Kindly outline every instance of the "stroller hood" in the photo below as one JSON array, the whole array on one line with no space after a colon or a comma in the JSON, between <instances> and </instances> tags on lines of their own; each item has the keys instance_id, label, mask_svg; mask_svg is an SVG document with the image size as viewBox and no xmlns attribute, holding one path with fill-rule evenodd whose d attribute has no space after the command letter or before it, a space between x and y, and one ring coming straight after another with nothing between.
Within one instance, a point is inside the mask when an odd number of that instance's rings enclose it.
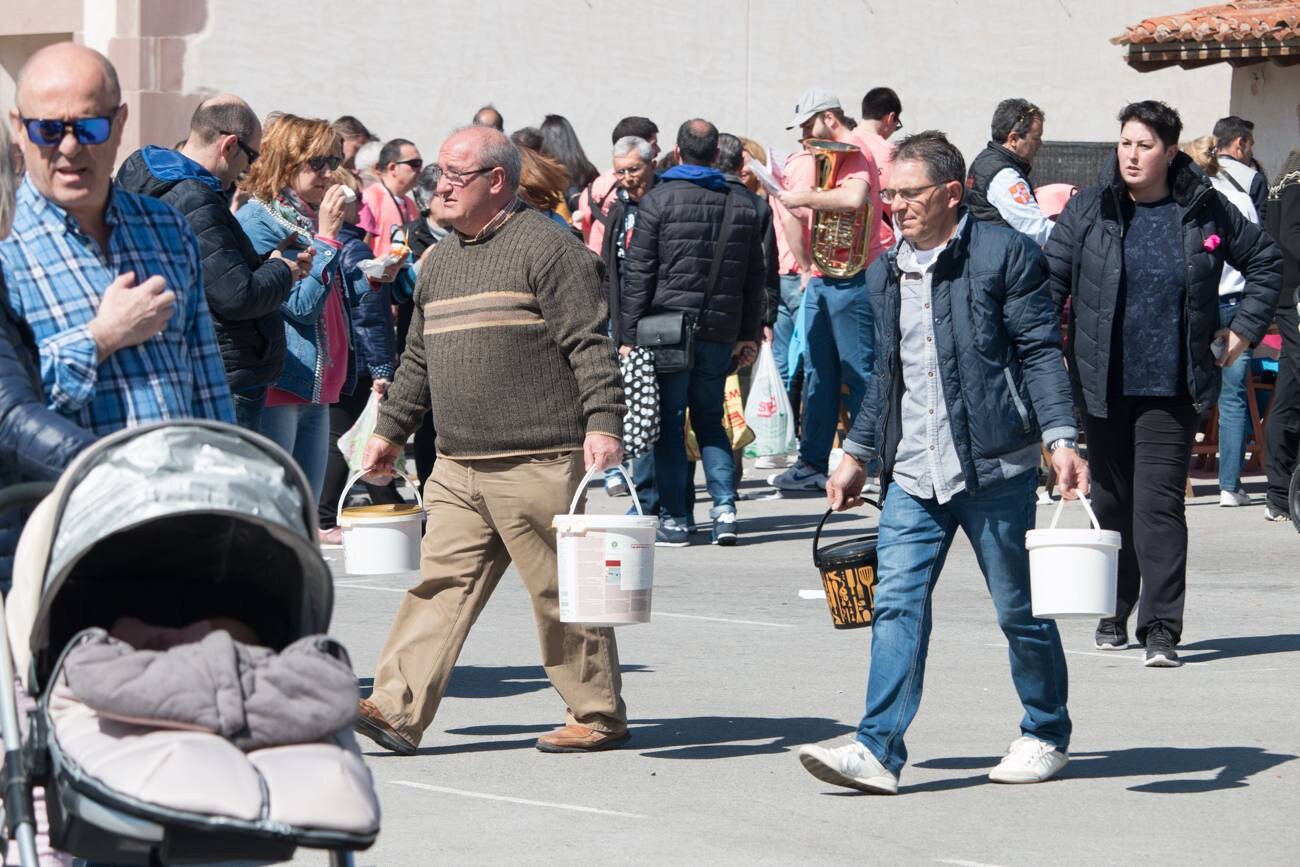
<instances>
[{"instance_id":1,"label":"stroller hood","mask_svg":"<svg viewBox=\"0 0 1300 867\"><path fill-rule=\"evenodd\" d=\"M207 617L232 617L251 625L267 645L279 648L301 636L327 631L332 607L332 578L316 544L315 504L305 477L290 456L266 438L231 424L193 420L123 430L92 445L70 466L32 516L20 539L6 619L17 672L26 676L29 690L39 692L64 643L86 626L109 628L117 617L132 616L160 625L177 626Z\"/></svg>"}]
</instances>

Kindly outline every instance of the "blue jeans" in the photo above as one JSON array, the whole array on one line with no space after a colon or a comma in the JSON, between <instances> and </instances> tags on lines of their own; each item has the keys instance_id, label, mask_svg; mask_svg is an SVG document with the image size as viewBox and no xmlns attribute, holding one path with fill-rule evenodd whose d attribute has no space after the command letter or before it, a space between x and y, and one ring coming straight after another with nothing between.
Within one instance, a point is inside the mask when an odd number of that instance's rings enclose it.
<instances>
[{"instance_id":1,"label":"blue jeans","mask_svg":"<svg viewBox=\"0 0 1300 867\"><path fill-rule=\"evenodd\" d=\"M1246 440L1253 423L1248 417L1247 384L1251 355L1247 348L1232 365L1221 369L1221 390L1218 402L1219 478L1220 491L1236 492L1240 487L1240 477ZM1237 310L1238 301L1219 307L1219 324L1221 328L1228 327Z\"/></svg>"},{"instance_id":2,"label":"blue jeans","mask_svg":"<svg viewBox=\"0 0 1300 867\"><path fill-rule=\"evenodd\" d=\"M318 503L322 492L330 443L329 436L329 406L320 404L291 404L263 408L259 431L291 454L306 476L311 488L314 502Z\"/></svg>"},{"instance_id":3,"label":"blue jeans","mask_svg":"<svg viewBox=\"0 0 1300 867\"><path fill-rule=\"evenodd\" d=\"M793 333L803 294L799 274L783 274L780 278L780 300L776 321L773 327L773 336L772 347L778 371L784 385L788 390L794 372L788 358L790 342Z\"/></svg>"},{"instance_id":4,"label":"blue jeans","mask_svg":"<svg viewBox=\"0 0 1300 867\"><path fill-rule=\"evenodd\" d=\"M729 438L723 427L723 404L725 380L732 367L732 344L696 341L694 367L690 370L659 375L661 410L661 433L654 449L654 475L660 501L660 514L686 523L691 512L687 489L693 484L689 474L684 432L686 410L689 406L692 424L700 449L708 490L714 504L711 516L722 510L733 511L736 497L734 459Z\"/></svg>"},{"instance_id":5,"label":"blue jeans","mask_svg":"<svg viewBox=\"0 0 1300 867\"><path fill-rule=\"evenodd\" d=\"M977 493L961 492L941 506L936 500L914 498L895 484L889 487L880 522L878 550L878 572L865 714L856 736L893 774L898 774L908 758L903 737L919 706L932 620L931 605L934 588L958 526L964 531L974 550L995 607L998 622L1008 642L1012 680L1025 711L1020 731L1066 750L1072 729L1066 706L1068 687L1066 662L1055 621L1034 618L1031 613L1028 554L1024 534L1034 526L1036 473L1027 472L984 488Z\"/></svg>"},{"instance_id":6,"label":"blue jeans","mask_svg":"<svg viewBox=\"0 0 1300 867\"><path fill-rule=\"evenodd\" d=\"M799 457L806 464L825 474L839 419L842 386L848 387L845 405L852 421L862 404L873 361L873 322L864 273L851 278L841 279L812 277L807 285L805 303L807 343L804 356L805 378L803 397L803 423Z\"/></svg>"},{"instance_id":7,"label":"blue jeans","mask_svg":"<svg viewBox=\"0 0 1300 867\"><path fill-rule=\"evenodd\" d=\"M267 386L260 386L245 390L232 392L236 425L255 432L260 430L260 419L264 408L268 390Z\"/></svg>"}]
</instances>

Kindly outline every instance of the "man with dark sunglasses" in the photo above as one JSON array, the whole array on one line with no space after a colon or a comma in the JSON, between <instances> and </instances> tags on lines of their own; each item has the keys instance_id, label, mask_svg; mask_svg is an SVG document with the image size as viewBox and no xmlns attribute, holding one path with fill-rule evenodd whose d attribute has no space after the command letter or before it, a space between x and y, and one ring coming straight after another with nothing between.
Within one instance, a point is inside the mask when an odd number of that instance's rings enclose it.
<instances>
[{"instance_id":1,"label":"man with dark sunglasses","mask_svg":"<svg viewBox=\"0 0 1300 867\"><path fill-rule=\"evenodd\" d=\"M189 225L169 206L113 185L112 169L128 113L113 66L102 54L73 43L59 43L36 52L20 72L11 119L28 171L19 191L13 232L0 246L13 309L33 330L39 349L43 385L50 407L98 435L141 424L188 416L234 421L232 402L207 306L200 292L202 268L198 241Z\"/></svg>"},{"instance_id":2,"label":"man with dark sunglasses","mask_svg":"<svg viewBox=\"0 0 1300 867\"><path fill-rule=\"evenodd\" d=\"M198 237L202 257L204 293L211 313L233 397L237 423L256 431L269 385L277 380L284 362L285 344L280 307L295 282L311 269L312 253L308 249L286 258L278 248L265 257L259 256L229 207L228 192L256 158L262 135L260 120L241 98L226 93L202 102L192 115L188 137L177 150L148 146L130 155L117 174L118 187L162 200L180 211Z\"/></svg>"},{"instance_id":3,"label":"man with dark sunglasses","mask_svg":"<svg viewBox=\"0 0 1300 867\"><path fill-rule=\"evenodd\" d=\"M398 138L386 142L380 153L376 168L381 183L369 186L363 192L363 200L369 213L370 221L368 226L363 214L362 226L369 234L368 242L376 256L384 256L393 246L394 229L399 229L419 217L419 207L409 195L416 185L424 163L418 148L409 140ZM399 234L398 238L404 238L404 234Z\"/></svg>"}]
</instances>

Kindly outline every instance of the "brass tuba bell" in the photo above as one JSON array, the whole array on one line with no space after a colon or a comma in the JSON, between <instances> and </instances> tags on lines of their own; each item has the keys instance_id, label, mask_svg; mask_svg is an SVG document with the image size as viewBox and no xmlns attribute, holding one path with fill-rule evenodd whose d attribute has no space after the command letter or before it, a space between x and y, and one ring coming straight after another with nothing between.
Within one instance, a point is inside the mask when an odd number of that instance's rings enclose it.
<instances>
[{"instance_id":1,"label":"brass tuba bell","mask_svg":"<svg viewBox=\"0 0 1300 867\"><path fill-rule=\"evenodd\" d=\"M869 198L863 207L851 212L834 212L814 210L811 231L810 253L815 264L826 275L839 278L851 277L862 271L867 265L870 246L869 234L874 204ZM834 188L839 166L849 154L859 152L859 148L853 145L824 139L807 139L803 144L816 160L816 190L829 190Z\"/></svg>"}]
</instances>

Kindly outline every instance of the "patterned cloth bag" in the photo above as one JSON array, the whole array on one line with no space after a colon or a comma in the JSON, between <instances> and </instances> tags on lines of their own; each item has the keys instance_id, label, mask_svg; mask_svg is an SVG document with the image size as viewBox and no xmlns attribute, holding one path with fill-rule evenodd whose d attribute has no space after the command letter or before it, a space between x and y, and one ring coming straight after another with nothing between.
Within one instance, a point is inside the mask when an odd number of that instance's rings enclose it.
<instances>
[{"instance_id":1,"label":"patterned cloth bag","mask_svg":"<svg viewBox=\"0 0 1300 867\"><path fill-rule=\"evenodd\" d=\"M623 445L626 459L631 459L650 453L660 434L659 390L653 352L642 347L635 347L627 356L620 359L620 372L624 387L628 412L624 419Z\"/></svg>"}]
</instances>

